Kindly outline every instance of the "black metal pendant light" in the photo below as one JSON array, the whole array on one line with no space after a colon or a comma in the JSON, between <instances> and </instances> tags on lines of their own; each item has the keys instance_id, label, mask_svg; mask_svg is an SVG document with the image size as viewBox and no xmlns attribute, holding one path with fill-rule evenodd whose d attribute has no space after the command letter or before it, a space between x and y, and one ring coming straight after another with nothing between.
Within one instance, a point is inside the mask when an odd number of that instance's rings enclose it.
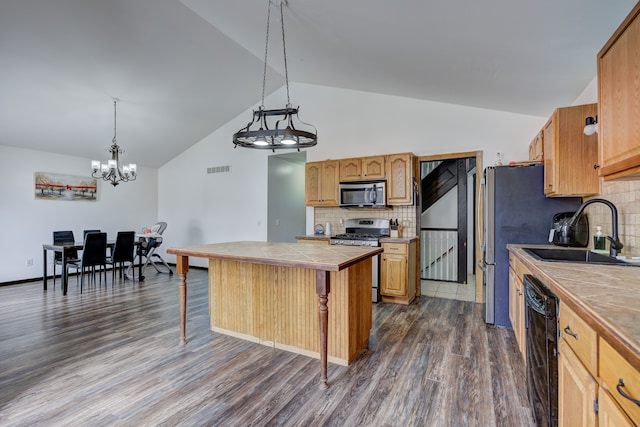
<instances>
[{"instance_id":1,"label":"black metal pendant light","mask_svg":"<svg viewBox=\"0 0 640 427\"><path fill-rule=\"evenodd\" d=\"M300 120L298 115L299 107L293 108L290 102L288 73L285 40L283 10L283 4L286 0L279 0L280 8L285 77L287 96L287 103L285 108L268 110L264 107L269 36L270 13L273 0L268 0L268 9L262 95L262 101L258 110L254 110L251 122L233 135L233 145L247 148L275 150L276 149L297 149L313 147L317 144L317 128Z\"/></svg>"}]
</instances>

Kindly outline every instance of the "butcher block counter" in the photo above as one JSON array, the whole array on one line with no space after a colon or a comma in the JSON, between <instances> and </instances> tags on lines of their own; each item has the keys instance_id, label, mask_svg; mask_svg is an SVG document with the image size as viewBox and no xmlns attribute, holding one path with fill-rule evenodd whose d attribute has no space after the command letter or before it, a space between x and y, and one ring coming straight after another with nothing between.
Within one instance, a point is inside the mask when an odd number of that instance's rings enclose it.
<instances>
[{"instance_id":1,"label":"butcher block counter","mask_svg":"<svg viewBox=\"0 0 640 427\"><path fill-rule=\"evenodd\" d=\"M186 294L189 257L209 258L209 310L211 330L278 348L320 358L321 365L320 388L327 388L327 360L344 365L350 364L367 345L372 322L371 305L371 258L383 251L378 247L353 247L243 241L202 245L183 248L169 248L167 253L176 255L176 264L179 278L180 320L180 344L186 344Z\"/></svg>"}]
</instances>

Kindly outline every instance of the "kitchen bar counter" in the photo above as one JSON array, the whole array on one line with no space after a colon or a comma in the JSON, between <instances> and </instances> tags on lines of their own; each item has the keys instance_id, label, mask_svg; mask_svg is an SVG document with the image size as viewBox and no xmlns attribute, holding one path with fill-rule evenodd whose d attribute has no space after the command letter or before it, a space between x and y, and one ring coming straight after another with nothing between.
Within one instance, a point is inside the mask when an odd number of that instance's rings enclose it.
<instances>
[{"instance_id":1,"label":"kitchen bar counter","mask_svg":"<svg viewBox=\"0 0 640 427\"><path fill-rule=\"evenodd\" d=\"M332 246L328 245L301 245L296 243L232 242L168 249L167 253L177 255L176 265L179 276L180 322L180 344L186 344L186 288L189 257L209 258L209 310L212 330L287 350L319 357L321 362L321 388L327 388L327 361L329 357L336 363L349 364L367 346L371 324L371 257L383 252L381 248Z\"/></svg>"},{"instance_id":2,"label":"kitchen bar counter","mask_svg":"<svg viewBox=\"0 0 640 427\"><path fill-rule=\"evenodd\" d=\"M508 249L531 270L531 272L559 297L561 304L565 304L584 319L595 331L607 341L637 369L640 370L640 266L618 266L560 262L539 261L522 249L524 247L549 247L538 245L524 245L508 244Z\"/></svg>"}]
</instances>

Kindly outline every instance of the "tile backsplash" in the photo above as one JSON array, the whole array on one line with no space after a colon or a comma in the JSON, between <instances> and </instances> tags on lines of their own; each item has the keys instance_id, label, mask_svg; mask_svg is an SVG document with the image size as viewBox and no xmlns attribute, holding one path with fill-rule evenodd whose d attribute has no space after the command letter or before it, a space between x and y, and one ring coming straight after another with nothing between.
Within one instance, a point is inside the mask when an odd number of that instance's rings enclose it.
<instances>
[{"instance_id":1,"label":"tile backsplash","mask_svg":"<svg viewBox=\"0 0 640 427\"><path fill-rule=\"evenodd\" d=\"M640 181L616 181L614 182L603 182L601 188L601 194L596 197L605 199L611 201L616 207L618 211L618 232L620 241L625 245L621 253L640 256ZM610 235L611 231L611 212L609 208L603 204L597 203L587 207L585 210L588 216L590 229L590 236L594 234L598 225L602 226L603 234ZM591 237L589 247L593 248L593 238Z\"/></svg>"},{"instance_id":2,"label":"tile backsplash","mask_svg":"<svg viewBox=\"0 0 640 427\"><path fill-rule=\"evenodd\" d=\"M618 181L614 182L603 182L600 195L595 197L607 199L617 207L618 212L619 238L624 245L622 253L640 256L640 181ZM351 218L370 218L397 219L404 224L403 236L416 236L416 206L400 206L387 210L354 210L338 208L315 208L315 223L324 225L329 221L333 234L345 233L344 219ZM590 232L589 247L593 248L593 235L596 231L595 226L600 225L605 235L611 235L611 210L603 204L592 204L585 209L589 220Z\"/></svg>"},{"instance_id":3,"label":"tile backsplash","mask_svg":"<svg viewBox=\"0 0 640 427\"><path fill-rule=\"evenodd\" d=\"M338 208L322 208L324 207L315 208L315 224L322 224L323 226L327 223L331 223L331 230L333 235L344 233L345 229L344 220L348 218L352 219L357 218L396 219L403 225L403 237L412 237L416 236L416 206L396 206L391 209L371 210L350 209Z\"/></svg>"}]
</instances>

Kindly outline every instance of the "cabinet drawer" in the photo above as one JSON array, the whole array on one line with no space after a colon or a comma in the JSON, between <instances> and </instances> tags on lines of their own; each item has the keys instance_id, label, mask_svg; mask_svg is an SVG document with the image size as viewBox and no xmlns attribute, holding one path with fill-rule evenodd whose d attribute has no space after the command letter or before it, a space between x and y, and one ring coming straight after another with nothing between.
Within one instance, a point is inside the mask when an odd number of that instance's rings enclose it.
<instances>
[{"instance_id":1,"label":"cabinet drawer","mask_svg":"<svg viewBox=\"0 0 640 427\"><path fill-rule=\"evenodd\" d=\"M632 366L608 343L604 339L600 338L599 344L600 348L599 355L599 370L601 379L606 385L615 400L636 424L640 422L640 407L634 402L629 399L630 398L640 400L640 373ZM626 394L629 398L624 397L622 393Z\"/></svg>"},{"instance_id":2,"label":"cabinet drawer","mask_svg":"<svg viewBox=\"0 0 640 427\"><path fill-rule=\"evenodd\" d=\"M583 321L580 317L564 304L560 304L560 333L565 341L578 357L593 377L597 377L597 333Z\"/></svg>"},{"instance_id":3,"label":"cabinet drawer","mask_svg":"<svg viewBox=\"0 0 640 427\"><path fill-rule=\"evenodd\" d=\"M406 255L408 250L408 246L407 244L397 243L385 243L381 245L383 246L384 252L388 253L397 254L402 254Z\"/></svg>"}]
</instances>

